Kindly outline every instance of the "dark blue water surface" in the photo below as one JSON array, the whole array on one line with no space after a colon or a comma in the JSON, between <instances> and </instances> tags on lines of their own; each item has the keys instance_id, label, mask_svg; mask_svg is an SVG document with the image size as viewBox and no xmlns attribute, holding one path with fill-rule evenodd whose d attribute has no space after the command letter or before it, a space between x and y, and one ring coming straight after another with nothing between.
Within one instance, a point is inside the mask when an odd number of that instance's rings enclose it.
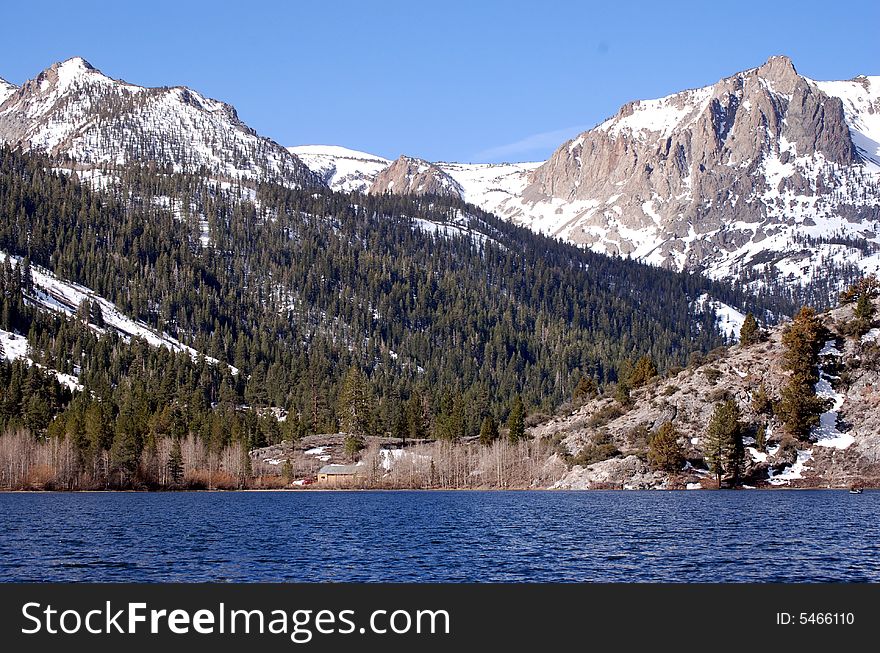
<instances>
[{"instance_id":1,"label":"dark blue water surface","mask_svg":"<svg viewBox=\"0 0 880 653\"><path fill-rule=\"evenodd\" d=\"M829 491L741 491L737 492L329 492L0 494L0 578L4 581L384 581L416 582L507 581L707 581L880 581L880 491L858 495Z\"/></svg>"}]
</instances>

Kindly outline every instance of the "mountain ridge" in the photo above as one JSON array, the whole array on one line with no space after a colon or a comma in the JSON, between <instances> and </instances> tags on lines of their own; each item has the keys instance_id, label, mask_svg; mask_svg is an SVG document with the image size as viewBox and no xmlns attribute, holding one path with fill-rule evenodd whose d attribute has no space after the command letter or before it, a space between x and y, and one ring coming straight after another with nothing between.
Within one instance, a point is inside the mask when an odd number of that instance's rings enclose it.
<instances>
[{"instance_id":1,"label":"mountain ridge","mask_svg":"<svg viewBox=\"0 0 880 653\"><path fill-rule=\"evenodd\" d=\"M758 287L789 288L802 299L828 306L837 292L859 275L880 271L880 103L880 77L860 76L848 81L816 81L800 75L788 57L776 56L759 66L722 78L718 82L651 100L637 100L624 104L616 114L559 146L547 161L536 164L500 164L506 173L490 178L488 164L426 163L430 179L382 171L375 191L406 193L436 187L450 188L446 176L459 183L462 198L507 220L602 253L631 257L659 266L700 271L714 278L732 280ZM470 168L468 183L462 183L461 171ZM387 176L399 177L389 188Z\"/></svg>"},{"instance_id":2,"label":"mountain ridge","mask_svg":"<svg viewBox=\"0 0 880 653\"><path fill-rule=\"evenodd\" d=\"M404 154L394 160L336 146L282 147L243 123L232 106L181 86L148 88L109 78L79 56L53 65L20 87L0 85L0 141L74 160L79 168L104 169L148 161L175 171L201 172L220 182L253 184L267 181L287 186L327 187L344 192L453 195L514 223L600 253L633 258L659 267L700 272L714 278L742 283L754 291L765 289L789 293L799 300L828 306L837 292L860 275L880 270L880 77L860 76L848 81L816 81L800 75L788 57L779 56L711 84L652 99L627 102L614 115L563 144L544 162L504 164L431 162Z\"/></svg>"},{"instance_id":3,"label":"mountain ridge","mask_svg":"<svg viewBox=\"0 0 880 653\"><path fill-rule=\"evenodd\" d=\"M217 179L235 182L273 181L290 185L323 186L323 182L293 154L270 139L261 136L239 119L234 107L182 86L144 87L108 77L80 56L54 64L7 95L0 106L0 140L25 150L37 150L58 157L75 159L81 167L110 167L151 161L179 172L205 170Z\"/></svg>"}]
</instances>

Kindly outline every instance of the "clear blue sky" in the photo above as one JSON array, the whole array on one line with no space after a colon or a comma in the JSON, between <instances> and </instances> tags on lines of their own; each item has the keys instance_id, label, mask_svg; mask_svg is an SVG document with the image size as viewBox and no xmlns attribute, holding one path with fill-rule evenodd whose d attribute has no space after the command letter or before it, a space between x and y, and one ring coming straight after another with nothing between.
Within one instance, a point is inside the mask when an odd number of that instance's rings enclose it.
<instances>
[{"instance_id":1,"label":"clear blue sky","mask_svg":"<svg viewBox=\"0 0 880 653\"><path fill-rule=\"evenodd\" d=\"M256 130L284 144L339 144L392 158L404 153L433 160L536 160L546 158L557 144L615 113L622 103L710 83L739 70L757 65L773 54L789 54L800 72L816 79L844 79L860 74L880 74L880 2L737 0L730 2L537 2L420 1L196 2L155 0L148 2L42 1L4 3L0 61L0 76L18 85L55 61L79 54L109 75L142 85L186 85L236 106L240 116Z\"/></svg>"}]
</instances>

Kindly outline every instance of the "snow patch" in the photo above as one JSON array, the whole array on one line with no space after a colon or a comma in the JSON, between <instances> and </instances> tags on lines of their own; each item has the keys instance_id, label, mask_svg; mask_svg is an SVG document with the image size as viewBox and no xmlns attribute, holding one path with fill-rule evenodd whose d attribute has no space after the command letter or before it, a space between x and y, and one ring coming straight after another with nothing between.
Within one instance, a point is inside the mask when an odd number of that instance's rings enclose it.
<instances>
[{"instance_id":1,"label":"snow patch","mask_svg":"<svg viewBox=\"0 0 880 653\"><path fill-rule=\"evenodd\" d=\"M840 359L842 355L834 340L828 340L820 352L819 379L815 385L816 396L832 401L830 409L820 415L820 424L813 431L812 435L817 446L845 449L854 443L855 439L851 434L844 433L839 430L837 425L839 412L843 406L845 399L844 394L834 390L832 383L836 378L826 372L821 361L830 359Z\"/></svg>"},{"instance_id":2,"label":"snow patch","mask_svg":"<svg viewBox=\"0 0 880 653\"><path fill-rule=\"evenodd\" d=\"M788 466L781 472L777 474L772 468L769 471L769 482L773 485L781 485L788 484L793 480L802 479L804 471L811 469L804 464L812 458L812 450L799 450L797 453L797 458L794 464Z\"/></svg>"},{"instance_id":3,"label":"snow patch","mask_svg":"<svg viewBox=\"0 0 880 653\"><path fill-rule=\"evenodd\" d=\"M63 373L34 362L28 355L29 349L29 345L26 337L3 330L0 330L0 344L4 357L11 362L20 359L25 360L28 366L35 365L40 368L46 370L51 374L55 376L59 383L73 392L83 391L83 387L79 382L79 378L71 374Z\"/></svg>"},{"instance_id":4,"label":"snow patch","mask_svg":"<svg viewBox=\"0 0 880 653\"><path fill-rule=\"evenodd\" d=\"M107 327L113 328L126 340L135 337L141 338L154 347L165 347L173 352L187 352L193 360L198 360L200 353L165 333L160 334L144 323L125 316L117 306L88 288L75 283L62 280L51 272L36 265L31 265L31 274L33 285L33 303L38 307L71 316L75 316L82 301L86 299L100 307L104 323L103 327L92 324L88 326L98 334L104 333ZM0 251L0 265L8 259L14 267L19 264L20 258ZM210 357L204 357L207 362L216 365L220 362ZM228 366L234 375L238 374L238 368Z\"/></svg>"}]
</instances>

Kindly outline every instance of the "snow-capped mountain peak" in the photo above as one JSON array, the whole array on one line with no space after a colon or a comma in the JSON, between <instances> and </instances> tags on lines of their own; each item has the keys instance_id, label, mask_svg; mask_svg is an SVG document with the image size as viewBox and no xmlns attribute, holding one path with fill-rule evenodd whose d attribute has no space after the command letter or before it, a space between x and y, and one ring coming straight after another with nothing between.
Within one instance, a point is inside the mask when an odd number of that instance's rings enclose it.
<instances>
[{"instance_id":1,"label":"snow-capped mountain peak","mask_svg":"<svg viewBox=\"0 0 880 653\"><path fill-rule=\"evenodd\" d=\"M434 163L403 156L381 170L377 160L369 170L362 168L363 178L372 178L371 192L456 194L488 211L542 233L563 238L596 251L632 257L657 265L702 271L716 278L735 279L757 285L812 286L810 300L827 301L850 276L880 270L880 77L858 77L849 81L816 82L799 74L789 57L775 55L759 66L736 73L713 84L656 99L628 102L614 116L560 146L546 163L505 165Z\"/></svg>"},{"instance_id":2,"label":"snow-capped mountain peak","mask_svg":"<svg viewBox=\"0 0 880 653\"><path fill-rule=\"evenodd\" d=\"M120 166L151 161L178 171L207 170L208 174L225 181L272 181L289 185L322 185L321 181L294 155L270 139L262 137L241 121L231 106L184 87L147 88L110 78L79 56L51 66L12 92L0 106L0 139L23 148L71 157L81 166Z\"/></svg>"}]
</instances>

